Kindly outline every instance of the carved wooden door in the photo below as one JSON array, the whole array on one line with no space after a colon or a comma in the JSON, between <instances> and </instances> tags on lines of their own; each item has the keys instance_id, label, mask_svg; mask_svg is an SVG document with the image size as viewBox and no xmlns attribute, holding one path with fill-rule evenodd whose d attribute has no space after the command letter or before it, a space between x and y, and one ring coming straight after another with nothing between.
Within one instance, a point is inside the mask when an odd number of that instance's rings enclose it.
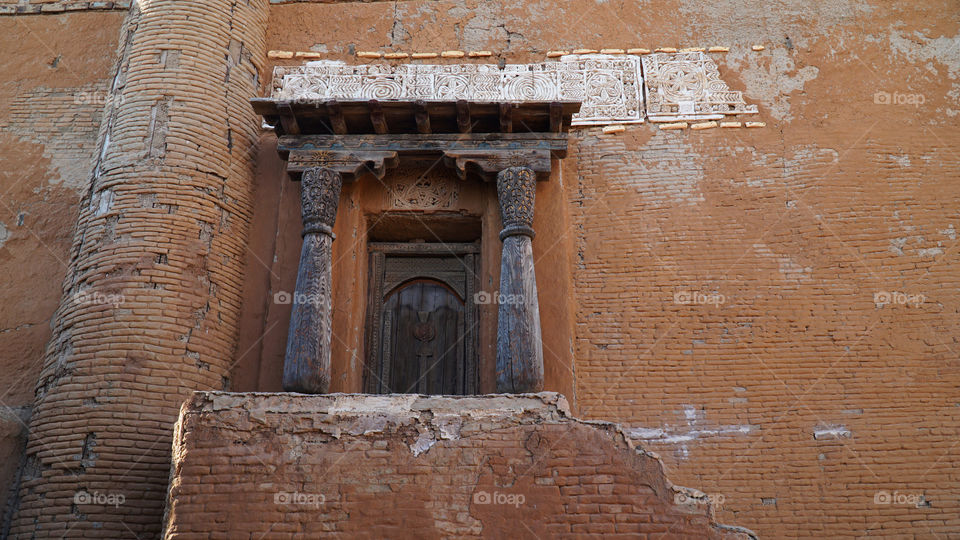
<instances>
[{"instance_id":1,"label":"carved wooden door","mask_svg":"<svg viewBox=\"0 0 960 540\"><path fill-rule=\"evenodd\" d=\"M456 394L462 385L464 374L464 303L455 294L440 283L425 280L412 282L402 286L388 297L382 308L383 338L381 345L381 357L390 359L390 387L393 391L402 393L445 394Z\"/></svg>"},{"instance_id":2,"label":"carved wooden door","mask_svg":"<svg viewBox=\"0 0 960 540\"><path fill-rule=\"evenodd\" d=\"M477 313L474 298L478 249L475 244L460 244L454 245L371 243L371 267L367 324L367 366L365 372L365 388L368 393L417 393L441 395L464 395L477 393L476 327Z\"/></svg>"}]
</instances>

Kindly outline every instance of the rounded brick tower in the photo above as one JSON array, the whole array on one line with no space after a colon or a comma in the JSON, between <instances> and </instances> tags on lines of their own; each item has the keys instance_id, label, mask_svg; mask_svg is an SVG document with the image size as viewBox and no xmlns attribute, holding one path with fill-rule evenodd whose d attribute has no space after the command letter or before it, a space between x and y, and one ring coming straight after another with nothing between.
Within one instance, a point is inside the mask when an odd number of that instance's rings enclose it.
<instances>
[{"instance_id":1,"label":"rounded brick tower","mask_svg":"<svg viewBox=\"0 0 960 540\"><path fill-rule=\"evenodd\" d=\"M203 0L151 0L134 3L121 35L117 74L101 127L98 157L78 219L70 267L39 382L12 537L159 536L169 469L172 430L182 403L195 390L224 388L236 347L244 255L252 207L253 153L260 125L247 100L258 93L264 65L268 1Z\"/></svg>"}]
</instances>

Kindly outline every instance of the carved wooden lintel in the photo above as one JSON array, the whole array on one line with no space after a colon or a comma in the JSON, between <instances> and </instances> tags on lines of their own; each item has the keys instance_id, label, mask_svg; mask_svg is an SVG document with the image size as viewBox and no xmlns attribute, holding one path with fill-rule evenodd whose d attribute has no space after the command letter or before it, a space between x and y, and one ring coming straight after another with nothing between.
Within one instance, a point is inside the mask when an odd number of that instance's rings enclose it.
<instances>
[{"instance_id":1,"label":"carved wooden lintel","mask_svg":"<svg viewBox=\"0 0 960 540\"><path fill-rule=\"evenodd\" d=\"M397 166L400 157L443 158L447 165L456 169L460 177L464 178L469 174L476 174L489 181L494 180L498 172L508 167L525 166L534 171L541 180L547 179L551 170L551 159L565 157L567 150L567 135L563 133L479 134L466 133L462 134L429 134L323 135L284 136L280 138L278 148L282 156L288 159L288 171L294 176L311 167L328 167L340 172L345 182L351 182L367 173L381 180L387 169ZM466 116L463 123L470 121Z\"/></svg>"}]
</instances>

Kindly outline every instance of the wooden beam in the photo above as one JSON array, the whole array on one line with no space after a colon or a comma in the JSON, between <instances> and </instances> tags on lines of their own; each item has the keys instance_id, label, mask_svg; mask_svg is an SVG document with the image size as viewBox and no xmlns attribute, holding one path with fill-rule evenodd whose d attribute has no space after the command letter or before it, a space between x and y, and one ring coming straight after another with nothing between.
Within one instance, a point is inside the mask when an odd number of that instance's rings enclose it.
<instances>
[{"instance_id":1,"label":"wooden beam","mask_svg":"<svg viewBox=\"0 0 960 540\"><path fill-rule=\"evenodd\" d=\"M424 101L415 101L415 119L418 133L423 134L427 134L431 133L430 119L428 110Z\"/></svg>"},{"instance_id":2,"label":"wooden beam","mask_svg":"<svg viewBox=\"0 0 960 540\"><path fill-rule=\"evenodd\" d=\"M331 126L335 134L346 134L348 130L346 124L339 101L329 101L327 105Z\"/></svg>"},{"instance_id":3,"label":"wooden beam","mask_svg":"<svg viewBox=\"0 0 960 540\"><path fill-rule=\"evenodd\" d=\"M289 103L288 102L284 102L277 105L280 115L280 121L284 134L299 135L301 132L295 115Z\"/></svg>"},{"instance_id":4,"label":"wooden beam","mask_svg":"<svg viewBox=\"0 0 960 540\"><path fill-rule=\"evenodd\" d=\"M462 133L468 133L472 131L471 119L470 115L469 104L464 100L458 100L456 103L458 129Z\"/></svg>"},{"instance_id":5,"label":"wooden beam","mask_svg":"<svg viewBox=\"0 0 960 540\"><path fill-rule=\"evenodd\" d=\"M499 103L499 119L501 132L506 133L513 133L512 111L513 107L511 103Z\"/></svg>"},{"instance_id":6,"label":"wooden beam","mask_svg":"<svg viewBox=\"0 0 960 540\"><path fill-rule=\"evenodd\" d=\"M562 131L562 104L558 102L551 102L549 110L550 118L550 131L553 132L558 133Z\"/></svg>"},{"instance_id":7,"label":"wooden beam","mask_svg":"<svg viewBox=\"0 0 960 540\"><path fill-rule=\"evenodd\" d=\"M300 151L329 152L396 152L402 155L432 157L447 151L464 150L493 153L517 151L547 151L552 158L561 159L566 157L569 136L565 133L550 133L540 132L507 134L497 133L472 133L466 134L444 133L419 134L353 135L318 135L280 136L278 143L278 152Z\"/></svg>"},{"instance_id":8,"label":"wooden beam","mask_svg":"<svg viewBox=\"0 0 960 540\"><path fill-rule=\"evenodd\" d=\"M382 107L377 100L369 100L370 113L370 117L374 130L378 134L384 134L388 133L388 126L383 111Z\"/></svg>"}]
</instances>

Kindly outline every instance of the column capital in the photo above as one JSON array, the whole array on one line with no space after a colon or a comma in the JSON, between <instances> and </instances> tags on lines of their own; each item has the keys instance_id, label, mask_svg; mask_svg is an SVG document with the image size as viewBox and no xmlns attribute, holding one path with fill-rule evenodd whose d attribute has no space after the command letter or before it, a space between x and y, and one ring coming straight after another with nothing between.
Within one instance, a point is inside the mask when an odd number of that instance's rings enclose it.
<instances>
[{"instance_id":1,"label":"column capital","mask_svg":"<svg viewBox=\"0 0 960 540\"><path fill-rule=\"evenodd\" d=\"M333 237L332 228L335 222L342 182L340 173L330 168L322 167L314 167L304 171L301 180L301 212L304 229L301 235L314 234L325 234Z\"/></svg>"},{"instance_id":2,"label":"column capital","mask_svg":"<svg viewBox=\"0 0 960 540\"><path fill-rule=\"evenodd\" d=\"M532 225L534 214L536 174L531 168L522 166L505 168L497 174L497 188L502 220L504 228L500 234L501 241L512 235L522 235L533 238L534 232Z\"/></svg>"}]
</instances>

